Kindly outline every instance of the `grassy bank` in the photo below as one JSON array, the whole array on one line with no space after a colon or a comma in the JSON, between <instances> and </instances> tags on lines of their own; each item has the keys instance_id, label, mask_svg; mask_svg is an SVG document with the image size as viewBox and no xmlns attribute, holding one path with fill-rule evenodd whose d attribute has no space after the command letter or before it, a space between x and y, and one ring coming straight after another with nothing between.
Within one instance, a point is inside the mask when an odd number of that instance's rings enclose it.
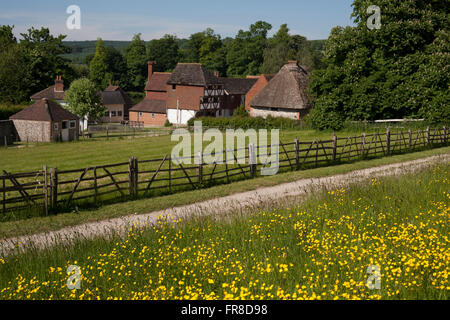
<instances>
[{"instance_id":1,"label":"grassy bank","mask_svg":"<svg viewBox=\"0 0 450 320\"><path fill-rule=\"evenodd\" d=\"M5 299L209 299L448 299L448 277L450 257L448 249L449 187L450 166L446 164L400 178L369 179L346 190L324 190L302 204L288 203L243 216L237 213L225 219L217 219L212 211L212 217L172 223L163 222L144 231L131 230L126 239L82 241L40 252L31 251L0 261L0 298ZM66 286L67 277L66 270L71 264L81 267L81 290L69 291ZM366 286L368 266L377 265L381 271L381 290L369 290Z\"/></svg>"}]
</instances>

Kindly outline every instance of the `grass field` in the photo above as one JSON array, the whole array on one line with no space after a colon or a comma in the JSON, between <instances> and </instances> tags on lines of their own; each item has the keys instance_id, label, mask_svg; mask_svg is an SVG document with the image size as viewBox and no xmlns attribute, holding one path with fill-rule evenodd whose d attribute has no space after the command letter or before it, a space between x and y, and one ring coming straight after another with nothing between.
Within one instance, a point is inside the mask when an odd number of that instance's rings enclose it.
<instances>
[{"instance_id":1,"label":"grass field","mask_svg":"<svg viewBox=\"0 0 450 320\"><path fill-rule=\"evenodd\" d=\"M450 165L443 164L402 178L369 179L346 190L323 190L301 204L291 203L277 204L270 208L245 215L238 213L220 219L211 212L212 216L189 221L162 222L141 232L134 228L125 239L82 241L40 252L33 250L0 261L0 298L5 299L438 299L447 300L450 287L448 281L450 256L448 234L449 205ZM66 270L71 264L81 267L81 290L68 291ZM369 290L366 285L368 266L378 266L381 272L381 290Z\"/></svg>"},{"instance_id":2,"label":"grass field","mask_svg":"<svg viewBox=\"0 0 450 320\"><path fill-rule=\"evenodd\" d=\"M178 142L172 142L170 134L156 137L122 138L113 138L106 141L104 133L101 138L64 143L38 143L26 145L22 144L20 147L0 148L0 168L9 172L24 172L37 170L41 170L44 164L46 166L66 170L106 164L126 162L132 156L136 157L141 160L145 160L155 158L162 158L165 154L170 154L172 149ZM324 132L312 130L302 130L298 131L288 130L280 131L280 140L284 143L292 143L296 137L301 141L314 141L315 139L330 140L333 132ZM349 131L342 131L336 134L342 138L361 134L361 131L353 130ZM380 128L367 130L368 133L374 131L385 133L387 130Z\"/></svg>"}]
</instances>

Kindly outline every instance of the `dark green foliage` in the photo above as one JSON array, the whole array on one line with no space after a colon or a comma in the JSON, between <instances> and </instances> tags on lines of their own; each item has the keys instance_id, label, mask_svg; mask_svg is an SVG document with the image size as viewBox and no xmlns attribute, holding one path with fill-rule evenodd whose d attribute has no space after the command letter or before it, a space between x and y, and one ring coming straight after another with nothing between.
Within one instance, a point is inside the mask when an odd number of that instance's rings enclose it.
<instances>
[{"instance_id":1,"label":"dark green foliage","mask_svg":"<svg viewBox=\"0 0 450 320\"><path fill-rule=\"evenodd\" d=\"M147 70L147 63L148 59L147 55L145 42L141 39L141 35L138 34L134 36L132 41L125 51L125 57L128 69L129 90L136 91L143 91L145 86L148 71Z\"/></svg>"},{"instance_id":2,"label":"dark green foliage","mask_svg":"<svg viewBox=\"0 0 450 320\"><path fill-rule=\"evenodd\" d=\"M156 61L155 71L161 72L172 71L175 67L179 60L180 54L177 38L171 35L166 35L160 39L151 40L147 45L147 52L148 60L152 61Z\"/></svg>"},{"instance_id":3,"label":"dark green foliage","mask_svg":"<svg viewBox=\"0 0 450 320\"><path fill-rule=\"evenodd\" d=\"M358 26L345 28L337 27L332 30L326 45L325 56L326 69L314 72L310 85L310 91L314 101L315 109L310 116L311 123L318 129L330 128L337 129L344 120L368 120L398 118L424 118L430 122L448 122L450 118L449 76L450 72L450 51L448 9L450 1L394 0L355 0L353 15ZM366 12L368 5L378 5L381 10L381 29L368 30L367 21L370 15Z\"/></svg>"},{"instance_id":4,"label":"dark green foliage","mask_svg":"<svg viewBox=\"0 0 450 320\"><path fill-rule=\"evenodd\" d=\"M193 126L195 121L201 121L204 127L211 127L221 129L229 129L227 128L236 129L299 129L303 128L303 122L284 118L267 117L267 119L262 118L258 118L238 116L234 116L230 118L224 118L202 117L189 120L188 125Z\"/></svg>"},{"instance_id":5,"label":"dark green foliage","mask_svg":"<svg viewBox=\"0 0 450 320\"><path fill-rule=\"evenodd\" d=\"M166 127L172 127L173 126L168 119L167 119L164 125Z\"/></svg>"},{"instance_id":6,"label":"dark green foliage","mask_svg":"<svg viewBox=\"0 0 450 320\"><path fill-rule=\"evenodd\" d=\"M61 35L55 37L51 35L49 29L45 28L37 29L31 28L26 33L22 33L19 44L13 34L13 27L9 26L0 26L0 102L14 103L18 104L29 101L31 95L48 87L53 85L57 74L62 75L67 86L74 78L74 72L67 60L60 56L70 51L61 43L65 36Z\"/></svg>"},{"instance_id":7,"label":"dark green foliage","mask_svg":"<svg viewBox=\"0 0 450 320\"><path fill-rule=\"evenodd\" d=\"M143 92L127 92L128 96L130 97L133 102L133 105L135 105L142 101L145 97L145 93Z\"/></svg>"},{"instance_id":8,"label":"dark green foliage","mask_svg":"<svg viewBox=\"0 0 450 320\"><path fill-rule=\"evenodd\" d=\"M97 46L95 55L91 61L89 66L90 70L90 79L98 88L103 90L108 84L111 79L111 74L108 73L107 55L103 40L100 37L97 42Z\"/></svg>"},{"instance_id":9,"label":"dark green foliage","mask_svg":"<svg viewBox=\"0 0 450 320\"><path fill-rule=\"evenodd\" d=\"M235 110L234 115L236 117L249 117L249 114L245 108L246 107L242 105L240 106Z\"/></svg>"},{"instance_id":10,"label":"dark green foliage","mask_svg":"<svg viewBox=\"0 0 450 320\"><path fill-rule=\"evenodd\" d=\"M27 107L28 106L14 105L0 105L0 120L8 120L10 116L11 116Z\"/></svg>"}]
</instances>

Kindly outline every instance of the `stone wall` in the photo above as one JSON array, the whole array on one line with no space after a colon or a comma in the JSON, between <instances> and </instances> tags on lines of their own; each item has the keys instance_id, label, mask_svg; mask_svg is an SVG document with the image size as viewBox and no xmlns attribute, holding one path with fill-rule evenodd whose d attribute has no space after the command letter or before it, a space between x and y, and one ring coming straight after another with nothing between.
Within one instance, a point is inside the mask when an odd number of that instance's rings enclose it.
<instances>
[{"instance_id":1,"label":"stone wall","mask_svg":"<svg viewBox=\"0 0 450 320\"><path fill-rule=\"evenodd\" d=\"M20 141L27 142L25 141L34 142L51 142L51 123L49 122L40 121L20 120L13 120L15 128L19 137Z\"/></svg>"}]
</instances>

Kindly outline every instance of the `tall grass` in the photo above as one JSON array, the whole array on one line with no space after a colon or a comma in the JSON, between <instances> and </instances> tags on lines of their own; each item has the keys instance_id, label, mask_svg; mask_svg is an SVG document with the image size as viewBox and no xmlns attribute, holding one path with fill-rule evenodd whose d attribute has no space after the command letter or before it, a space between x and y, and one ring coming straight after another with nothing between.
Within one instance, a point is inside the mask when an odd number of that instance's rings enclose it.
<instances>
[{"instance_id":1,"label":"tall grass","mask_svg":"<svg viewBox=\"0 0 450 320\"><path fill-rule=\"evenodd\" d=\"M0 262L0 299L115 299L405 299L448 299L448 277L450 257L448 237L450 165L442 164L413 175L394 178L372 179L345 189L322 191L300 204L294 200L223 217L211 212L211 216L187 221L160 221L157 226L133 226L126 238L116 237L110 240L78 241L42 251L30 249L24 253L10 256ZM66 288L67 275L66 270L69 265L78 265L82 270L81 290L71 291ZM374 265L381 269L381 290L367 289L367 268Z\"/></svg>"}]
</instances>

